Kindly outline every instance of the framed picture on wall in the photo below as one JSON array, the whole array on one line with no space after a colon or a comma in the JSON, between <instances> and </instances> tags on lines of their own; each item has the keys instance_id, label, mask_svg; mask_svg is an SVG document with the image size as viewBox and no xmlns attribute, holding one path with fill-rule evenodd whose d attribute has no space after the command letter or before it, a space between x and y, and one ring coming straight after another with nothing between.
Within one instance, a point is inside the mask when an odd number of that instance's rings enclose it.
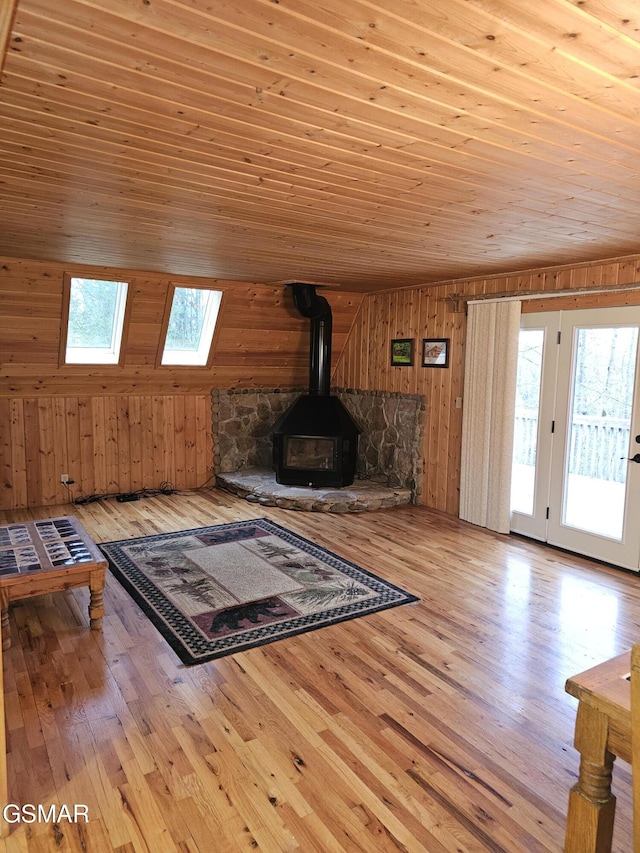
<instances>
[{"instance_id":1,"label":"framed picture on wall","mask_svg":"<svg viewBox=\"0 0 640 853\"><path fill-rule=\"evenodd\" d=\"M409 366L413 365L414 339L393 339L391 342L391 366Z\"/></svg>"},{"instance_id":2,"label":"framed picture on wall","mask_svg":"<svg viewBox=\"0 0 640 853\"><path fill-rule=\"evenodd\" d=\"M450 339L423 339L422 362L422 367L436 367L447 368L449 364L449 347Z\"/></svg>"}]
</instances>

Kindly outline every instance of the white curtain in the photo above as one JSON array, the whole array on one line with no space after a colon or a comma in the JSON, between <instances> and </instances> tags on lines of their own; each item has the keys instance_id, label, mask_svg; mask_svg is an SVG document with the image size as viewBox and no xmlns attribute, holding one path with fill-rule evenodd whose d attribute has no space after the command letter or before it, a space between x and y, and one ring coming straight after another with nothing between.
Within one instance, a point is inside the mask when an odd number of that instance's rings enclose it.
<instances>
[{"instance_id":1,"label":"white curtain","mask_svg":"<svg viewBox=\"0 0 640 853\"><path fill-rule=\"evenodd\" d=\"M510 526L510 497L518 347L521 302L516 300L497 302L483 301L469 304L467 329L463 407L460 518L501 533L508 533Z\"/></svg>"}]
</instances>

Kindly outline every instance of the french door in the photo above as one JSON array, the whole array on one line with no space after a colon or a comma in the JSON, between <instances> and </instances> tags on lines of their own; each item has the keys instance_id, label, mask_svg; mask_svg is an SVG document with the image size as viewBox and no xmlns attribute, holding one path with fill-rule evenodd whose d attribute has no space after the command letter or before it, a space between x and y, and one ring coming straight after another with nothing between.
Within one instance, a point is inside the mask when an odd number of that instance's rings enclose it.
<instances>
[{"instance_id":1,"label":"french door","mask_svg":"<svg viewBox=\"0 0 640 853\"><path fill-rule=\"evenodd\" d=\"M512 530L566 549L635 570L640 569L640 392L639 369L640 347L640 306L523 315L520 333L512 483Z\"/></svg>"}]
</instances>

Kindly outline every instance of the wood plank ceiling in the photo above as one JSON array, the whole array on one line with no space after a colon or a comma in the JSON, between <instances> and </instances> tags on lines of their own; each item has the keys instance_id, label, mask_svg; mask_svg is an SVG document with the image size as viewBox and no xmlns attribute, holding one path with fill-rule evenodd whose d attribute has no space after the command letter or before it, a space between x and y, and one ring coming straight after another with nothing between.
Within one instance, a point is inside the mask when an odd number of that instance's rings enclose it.
<instances>
[{"instance_id":1,"label":"wood plank ceiling","mask_svg":"<svg viewBox=\"0 0 640 853\"><path fill-rule=\"evenodd\" d=\"M0 95L0 254L260 282L295 279L333 283L352 290L372 290L617 256L640 252L640 3L622 0L320 0L20 0L9 36Z\"/></svg>"}]
</instances>

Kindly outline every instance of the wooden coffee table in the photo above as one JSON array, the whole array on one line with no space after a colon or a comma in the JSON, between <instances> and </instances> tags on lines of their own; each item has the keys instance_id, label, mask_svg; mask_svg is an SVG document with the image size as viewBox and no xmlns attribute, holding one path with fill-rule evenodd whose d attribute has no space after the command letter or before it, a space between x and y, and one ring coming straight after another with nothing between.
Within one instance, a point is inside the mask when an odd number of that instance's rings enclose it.
<instances>
[{"instance_id":1,"label":"wooden coffee table","mask_svg":"<svg viewBox=\"0 0 640 853\"><path fill-rule=\"evenodd\" d=\"M6 735L5 726L2 658L2 649L10 648L11 642L8 609L10 601L59 591L88 584L90 591L89 616L91 630L101 629L104 612L103 595L107 562L76 517L66 516L55 518L0 526L0 598L1 616L0 631L2 639L0 651L0 804L0 809L7 801ZM5 835L7 828L0 816L0 836Z\"/></svg>"},{"instance_id":2,"label":"wooden coffee table","mask_svg":"<svg viewBox=\"0 0 640 853\"><path fill-rule=\"evenodd\" d=\"M2 647L9 648L11 643L9 627L8 606L11 601L87 585L90 589L89 618L91 630L101 629L104 612L103 596L107 561L74 515L56 518L24 522L0 526L0 595Z\"/></svg>"}]
</instances>

